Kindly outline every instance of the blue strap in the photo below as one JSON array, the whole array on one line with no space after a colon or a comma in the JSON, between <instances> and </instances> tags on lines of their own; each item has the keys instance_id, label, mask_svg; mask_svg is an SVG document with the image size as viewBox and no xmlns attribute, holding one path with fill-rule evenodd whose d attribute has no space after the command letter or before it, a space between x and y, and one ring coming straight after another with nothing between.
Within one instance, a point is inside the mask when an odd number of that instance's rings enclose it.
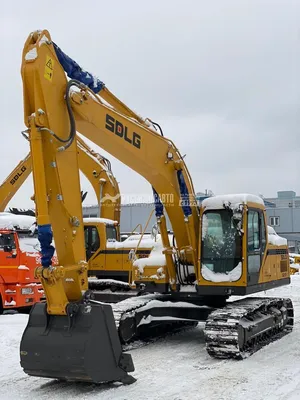
<instances>
[{"instance_id":1,"label":"blue strap","mask_svg":"<svg viewBox=\"0 0 300 400\"><path fill-rule=\"evenodd\" d=\"M41 252L42 256L41 259L41 263L43 267L48 267L52 265L52 259L55 249L51 244L52 243L53 235L52 231L51 226L50 224L47 224L43 225L38 225L38 239L40 243L41 247Z\"/></svg>"},{"instance_id":2,"label":"blue strap","mask_svg":"<svg viewBox=\"0 0 300 400\"><path fill-rule=\"evenodd\" d=\"M192 214L192 210L190 205L190 201L188 189L181 169L177 171L177 176L179 184L181 199L181 205L183 212L186 217Z\"/></svg>"},{"instance_id":3,"label":"blue strap","mask_svg":"<svg viewBox=\"0 0 300 400\"><path fill-rule=\"evenodd\" d=\"M158 194L154 188L152 187L154 197L155 211L156 217L161 217L163 214L163 204L162 204Z\"/></svg>"},{"instance_id":4,"label":"blue strap","mask_svg":"<svg viewBox=\"0 0 300 400\"><path fill-rule=\"evenodd\" d=\"M72 59L67 55L53 42L52 42L58 59L66 73L69 78L77 80L89 87L94 93L98 93L102 90L105 85L104 83L90 73L84 70Z\"/></svg>"}]
</instances>

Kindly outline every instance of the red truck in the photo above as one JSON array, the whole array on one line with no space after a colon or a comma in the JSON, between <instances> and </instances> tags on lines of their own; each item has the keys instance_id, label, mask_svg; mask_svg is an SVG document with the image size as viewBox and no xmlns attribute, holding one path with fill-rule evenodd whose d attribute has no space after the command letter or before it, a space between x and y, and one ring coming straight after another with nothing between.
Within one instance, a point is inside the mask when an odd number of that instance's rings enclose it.
<instances>
[{"instance_id":1,"label":"red truck","mask_svg":"<svg viewBox=\"0 0 300 400\"><path fill-rule=\"evenodd\" d=\"M41 283L34 277L34 269L41 264L39 249L39 244L37 238L30 236L30 232L5 229L0 229L0 314L9 309L14 309L19 311L26 310L37 302L45 300L44 293ZM58 263L56 257L54 257L54 263Z\"/></svg>"}]
</instances>

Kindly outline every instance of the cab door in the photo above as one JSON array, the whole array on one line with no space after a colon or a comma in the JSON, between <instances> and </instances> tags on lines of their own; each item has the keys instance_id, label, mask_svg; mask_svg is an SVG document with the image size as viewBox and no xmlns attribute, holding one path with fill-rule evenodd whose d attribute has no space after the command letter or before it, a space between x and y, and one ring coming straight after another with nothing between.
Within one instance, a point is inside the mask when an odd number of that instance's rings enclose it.
<instances>
[{"instance_id":1,"label":"cab door","mask_svg":"<svg viewBox=\"0 0 300 400\"><path fill-rule=\"evenodd\" d=\"M88 262L92 256L96 253L100 246L100 239L97 228L94 226L85 226L84 228L85 236L85 240L86 258Z\"/></svg>"},{"instance_id":2,"label":"cab door","mask_svg":"<svg viewBox=\"0 0 300 400\"><path fill-rule=\"evenodd\" d=\"M101 243L100 235L97 226L91 225L85 225L84 230L85 239L86 259L89 264L89 275L95 275L98 270L103 270L105 267L105 252L102 248L105 244Z\"/></svg>"},{"instance_id":3,"label":"cab door","mask_svg":"<svg viewBox=\"0 0 300 400\"><path fill-rule=\"evenodd\" d=\"M257 284L259 280L260 270L262 264L266 246L266 229L264 220L264 216L262 211L258 209L249 209L248 212L247 237L247 247L248 283L249 286Z\"/></svg>"}]
</instances>

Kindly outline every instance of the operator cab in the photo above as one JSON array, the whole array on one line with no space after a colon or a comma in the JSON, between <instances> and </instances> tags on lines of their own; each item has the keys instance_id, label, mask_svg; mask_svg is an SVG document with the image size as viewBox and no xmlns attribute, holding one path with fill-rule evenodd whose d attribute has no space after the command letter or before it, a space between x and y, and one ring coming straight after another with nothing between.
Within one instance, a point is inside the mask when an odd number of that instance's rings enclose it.
<instances>
[{"instance_id":1,"label":"operator cab","mask_svg":"<svg viewBox=\"0 0 300 400\"><path fill-rule=\"evenodd\" d=\"M117 241L117 232L116 225L115 221L107 219L101 218L84 218L84 234L85 238L86 258L87 261L97 253L100 249L100 245L104 244L104 248L106 245L106 241ZM107 238L103 244L102 241L106 237L103 237L103 232ZM104 233L103 231L104 226Z\"/></svg>"},{"instance_id":2,"label":"operator cab","mask_svg":"<svg viewBox=\"0 0 300 400\"><path fill-rule=\"evenodd\" d=\"M260 197L246 194L229 195L215 196L204 200L201 205L201 226L200 259L200 275L199 290L204 294L233 294L242 295L285 284L289 278L288 269L288 252L286 239L278 237L274 241L268 234L264 202ZM276 270L273 265L279 265Z\"/></svg>"}]
</instances>

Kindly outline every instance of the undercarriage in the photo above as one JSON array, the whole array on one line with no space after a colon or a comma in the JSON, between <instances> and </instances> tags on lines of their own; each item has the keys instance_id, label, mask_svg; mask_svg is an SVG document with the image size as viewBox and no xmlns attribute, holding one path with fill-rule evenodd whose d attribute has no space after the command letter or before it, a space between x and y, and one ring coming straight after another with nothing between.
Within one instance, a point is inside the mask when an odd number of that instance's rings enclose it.
<instances>
[{"instance_id":1,"label":"undercarriage","mask_svg":"<svg viewBox=\"0 0 300 400\"><path fill-rule=\"evenodd\" d=\"M204 331L207 352L214 358L225 358L242 359L254 353L264 346L291 332L293 327L294 313L291 299L279 298L249 297L234 301L218 299L218 305L213 303L213 297L200 296L194 293L154 294L139 295L139 293L133 291L128 293L129 298L111 304L116 325L121 343L125 349L126 345L137 340L145 340L163 335L189 327L194 327L200 322L205 322ZM98 303L97 299L92 302ZM97 298L97 291L94 296Z\"/></svg>"}]
</instances>

